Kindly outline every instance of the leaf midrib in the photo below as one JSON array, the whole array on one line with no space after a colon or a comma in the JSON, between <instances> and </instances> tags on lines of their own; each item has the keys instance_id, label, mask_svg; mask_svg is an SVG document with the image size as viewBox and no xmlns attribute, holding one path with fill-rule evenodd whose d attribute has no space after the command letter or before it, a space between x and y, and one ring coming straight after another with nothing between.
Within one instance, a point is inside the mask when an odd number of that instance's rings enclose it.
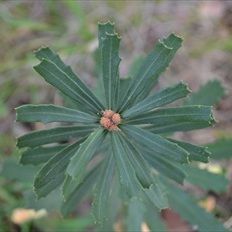
<instances>
[{"instance_id":1,"label":"leaf midrib","mask_svg":"<svg viewBox=\"0 0 232 232\"><path fill-rule=\"evenodd\" d=\"M79 101L76 99L80 98L83 101L88 105L95 108L96 111L96 107L89 103L89 101L87 100L79 94L77 95L76 91L75 91L66 84L63 80L64 79L61 79L57 78L55 74L47 69L45 68L41 65L43 61L41 62L39 67L43 69L43 70L47 72L54 77L57 81L62 83L69 91L71 91L74 96L76 96L75 101ZM44 59L44 61L48 61L47 62L52 64L56 66L60 72L66 76L67 78L68 76L69 81L70 81L81 90L81 91L83 95L83 91L85 93L81 87L73 80L54 63L51 61ZM90 98L92 97L88 95ZM99 110L98 108L97 111Z\"/></svg>"},{"instance_id":2,"label":"leaf midrib","mask_svg":"<svg viewBox=\"0 0 232 232\"><path fill-rule=\"evenodd\" d=\"M80 87L73 79L68 76L70 75L68 75L61 69L59 69L61 68L52 61L50 62L53 63L58 69L59 70L70 80L74 83L74 85L79 87L81 90L81 91L85 93L85 90L84 92L83 88ZM101 102L95 102L97 101L93 98L92 98L91 94L88 94L88 96L98 107L102 108L101 104L99 103ZM85 84L81 82L81 81L80 79L81 84L85 85ZM89 88L85 86L87 89L89 91L88 89Z\"/></svg>"},{"instance_id":3,"label":"leaf midrib","mask_svg":"<svg viewBox=\"0 0 232 232\"><path fill-rule=\"evenodd\" d=\"M62 132L55 134L55 136L51 134L48 134L48 136L44 136L46 135L43 136L47 138L47 139L53 137L60 136L61 135L65 135L70 133L71 134L68 130L67 132L60 133ZM41 140L41 137L36 138L35 136L35 138L31 138L30 140L30 138L27 140L32 141L34 141L32 142L39 140ZM71 133L84 132L86 131L87 132L91 129L87 130L88 129L79 131L78 130ZM46 138L42 138L44 139Z\"/></svg>"},{"instance_id":4,"label":"leaf midrib","mask_svg":"<svg viewBox=\"0 0 232 232\"><path fill-rule=\"evenodd\" d=\"M162 146L156 143L155 140L151 140L150 138L147 138L142 135L141 135L136 131L134 130L133 132L141 137L145 138L143 139L150 142L151 143L155 144L155 145L163 150L165 150L170 153L176 155L180 156L179 155L178 152L175 152L171 150L166 148L166 146ZM175 144L168 141L165 141L161 136L155 135L158 137L156 138L162 139L164 140L163 142L171 143L170 144L171 146L175 146L180 152L180 149L177 148L179 147ZM186 157L188 154L187 152L183 152L186 150L182 149L181 150L183 150L182 154L186 153Z\"/></svg>"}]
</instances>

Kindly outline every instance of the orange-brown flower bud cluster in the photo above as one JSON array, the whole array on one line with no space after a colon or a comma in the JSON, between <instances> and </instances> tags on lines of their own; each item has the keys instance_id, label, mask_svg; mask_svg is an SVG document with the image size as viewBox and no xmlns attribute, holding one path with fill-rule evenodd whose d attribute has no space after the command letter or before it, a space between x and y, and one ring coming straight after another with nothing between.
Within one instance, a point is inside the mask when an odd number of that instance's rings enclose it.
<instances>
[{"instance_id":1,"label":"orange-brown flower bud cluster","mask_svg":"<svg viewBox=\"0 0 232 232\"><path fill-rule=\"evenodd\" d=\"M121 121L121 117L120 114L113 112L115 111L110 110L106 110L102 112L102 118L101 116L100 122L101 126L102 126L107 129L107 130L112 131L118 130L118 125L119 125Z\"/></svg>"}]
</instances>

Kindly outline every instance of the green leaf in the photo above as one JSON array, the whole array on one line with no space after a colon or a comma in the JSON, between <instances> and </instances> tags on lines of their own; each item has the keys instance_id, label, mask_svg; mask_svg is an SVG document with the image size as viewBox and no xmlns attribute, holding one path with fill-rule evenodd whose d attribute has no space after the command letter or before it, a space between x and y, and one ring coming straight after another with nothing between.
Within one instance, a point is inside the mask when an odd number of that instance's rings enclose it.
<instances>
[{"instance_id":1,"label":"green leaf","mask_svg":"<svg viewBox=\"0 0 232 232\"><path fill-rule=\"evenodd\" d=\"M63 215L66 215L77 207L77 204L87 195L88 195L94 186L99 175L101 170L101 162L100 165L96 165L84 178L83 182L79 183L78 183L73 179L69 178L69 183L67 183L63 186L64 196L65 194L65 199L62 205L61 210Z\"/></svg>"},{"instance_id":2,"label":"green leaf","mask_svg":"<svg viewBox=\"0 0 232 232\"><path fill-rule=\"evenodd\" d=\"M167 231L166 227L164 223L160 217L159 215L159 211L153 207L152 206L151 204L146 204L146 210L144 218L151 232L152 231L163 232Z\"/></svg>"},{"instance_id":3,"label":"green leaf","mask_svg":"<svg viewBox=\"0 0 232 232\"><path fill-rule=\"evenodd\" d=\"M168 108L160 109L141 115L141 119L137 118L132 119L128 122L131 124L149 123L153 125L144 127L155 134L160 133L172 132L181 131L186 131L204 128L211 126L215 121L212 114L211 107L207 106L185 106L187 107Z\"/></svg>"},{"instance_id":4,"label":"green leaf","mask_svg":"<svg viewBox=\"0 0 232 232\"><path fill-rule=\"evenodd\" d=\"M209 106L217 104L225 94L225 90L220 81L216 80L211 80L213 81L208 81L205 85L201 86L200 89L189 96L185 103L185 105L193 105L198 104L203 105L207 105Z\"/></svg>"},{"instance_id":5,"label":"green leaf","mask_svg":"<svg viewBox=\"0 0 232 232\"><path fill-rule=\"evenodd\" d=\"M134 126L128 125L122 125L121 127L122 129L128 137L132 139L137 143L146 148L151 150L153 152L165 157L169 158L178 162L184 163L188 162L188 157L189 153L180 147L176 144L171 142L164 138L158 135L152 133L140 128Z\"/></svg>"},{"instance_id":6,"label":"green leaf","mask_svg":"<svg viewBox=\"0 0 232 232\"><path fill-rule=\"evenodd\" d=\"M67 96L61 92L59 91L58 93L61 98L62 98L63 102L63 106L67 107L68 108L76 109L77 110L81 110L82 112L86 112L92 114L92 112L89 112L87 107L84 105L80 103L75 101Z\"/></svg>"},{"instance_id":7,"label":"green leaf","mask_svg":"<svg viewBox=\"0 0 232 232\"><path fill-rule=\"evenodd\" d=\"M128 156L124 148L124 144L122 143L118 134L113 132L114 133L110 133L111 139L112 150L115 161L116 162L117 170L119 176L119 180L122 188L125 193L126 191L127 196L131 197L136 195L139 191L142 186L140 184L137 178L136 177L134 169L131 164L128 158Z\"/></svg>"},{"instance_id":8,"label":"green leaf","mask_svg":"<svg viewBox=\"0 0 232 232\"><path fill-rule=\"evenodd\" d=\"M97 184L94 190L94 198L92 208L93 206L93 212L96 220L98 224L103 225L102 227L104 228L104 224L108 224L107 221L109 220L110 210L109 204L110 204L109 200L111 199L112 189L112 184L114 172L114 168L115 164L114 162L113 155L111 154L107 154L106 153L107 157L105 157L104 165L102 167L100 174L98 178Z\"/></svg>"},{"instance_id":9,"label":"green leaf","mask_svg":"<svg viewBox=\"0 0 232 232\"><path fill-rule=\"evenodd\" d=\"M144 60L144 56L141 55L141 56L136 57L132 62L129 68L128 72L128 76L130 77L134 77L139 70Z\"/></svg>"},{"instance_id":10,"label":"green leaf","mask_svg":"<svg viewBox=\"0 0 232 232\"><path fill-rule=\"evenodd\" d=\"M153 205L156 207L160 210L167 208L168 208L168 201L166 195L166 193L162 184L158 182L158 178L156 178L156 184L152 184L148 189L145 189L145 192L147 196Z\"/></svg>"},{"instance_id":11,"label":"green leaf","mask_svg":"<svg viewBox=\"0 0 232 232\"><path fill-rule=\"evenodd\" d=\"M12 180L16 180L20 182L18 183L26 183L31 185L31 184L33 181L33 177L38 169L37 167L32 167L34 166L28 165L24 166L20 165L16 159L8 158L3 162L2 162L1 166L0 175L2 180L2 178L8 181Z\"/></svg>"},{"instance_id":12,"label":"green leaf","mask_svg":"<svg viewBox=\"0 0 232 232\"><path fill-rule=\"evenodd\" d=\"M95 116L83 112L68 108L65 107L47 104L41 105L32 105L28 104L30 105L19 106L21 107L16 108L16 119L17 121L30 122L41 122L45 123L54 122L66 122L85 123L95 123L99 120L98 119L97 115Z\"/></svg>"},{"instance_id":13,"label":"green leaf","mask_svg":"<svg viewBox=\"0 0 232 232\"><path fill-rule=\"evenodd\" d=\"M57 187L62 184L65 178L65 171L71 158L75 153L83 139L82 139L77 142L73 144L68 146L59 152L43 166L39 172L36 176L34 183L34 189L36 194L38 198L40 198L45 196L52 191Z\"/></svg>"},{"instance_id":14,"label":"green leaf","mask_svg":"<svg viewBox=\"0 0 232 232\"><path fill-rule=\"evenodd\" d=\"M186 181L198 186L207 191L210 190L220 193L222 192L226 192L227 188L227 187L229 183L228 179L226 179L224 175L212 173L206 170L200 169L196 167L193 167L189 165L188 166L184 166L182 167L187 175L186 180Z\"/></svg>"},{"instance_id":15,"label":"green leaf","mask_svg":"<svg viewBox=\"0 0 232 232\"><path fill-rule=\"evenodd\" d=\"M21 148L24 147L35 147L41 145L61 142L68 141L73 138L82 137L86 136L87 135L93 131L94 127L94 124L93 126L87 125L88 126L82 125L78 126L74 126L60 127L55 128L36 131L26 134L18 138L17 142L17 146Z\"/></svg>"},{"instance_id":16,"label":"green leaf","mask_svg":"<svg viewBox=\"0 0 232 232\"><path fill-rule=\"evenodd\" d=\"M176 85L167 88L146 98L140 102L139 102L126 111L122 113L123 118L130 118L154 109L155 108L165 105L174 101L181 98L185 97L190 91L185 83L181 82Z\"/></svg>"},{"instance_id":17,"label":"green leaf","mask_svg":"<svg viewBox=\"0 0 232 232\"><path fill-rule=\"evenodd\" d=\"M49 213L53 213L59 211L61 206L62 200L62 194L60 190L61 189L56 189L47 196L38 200L36 197L34 192L30 190L28 191L23 191L23 199L24 197L23 203L23 207L27 209L32 209L37 210L44 209ZM42 228L40 227L39 227L40 229Z\"/></svg>"},{"instance_id":18,"label":"green leaf","mask_svg":"<svg viewBox=\"0 0 232 232\"><path fill-rule=\"evenodd\" d=\"M67 218L56 217L52 218L52 220L49 218L42 224L40 220L38 220L38 223L35 223L38 228L42 231L47 231L47 230L51 231L62 232L80 232L87 231L94 226L94 222L92 217L88 214L84 215L82 215L77 217ZM72 1L64 1L64 3L69 2L76 3L78 2ZM39 223L39 227L38 225Z\"/></svg>"},{"instance_id":19,"label":"green leaf","mask_svg":"<svg viewBox=\"0 0 232 232\"><path fill-rule=\"evenodd\" d=\"M171 207L173 209L180 214L181 217L186 220L191 224L196 227L199 232L214 231L221 231L219 232L227 231L223 226L213 215L206 212L203 208L199 207L196 201L191 196L172 184L167 186L168 190L168 196Z\"/></svg>"},{"instance_id":20,"label":"green leaf","mask_svg":"<svg viewBox=\"0 0 232 232\"><path fill-rule=\"evenodd\" d=\"M101 144L103 141L105 137L106 133L102 128L98 128L100 129L97 129L89 135L87 139L81 144L79 149L78 150L72 158L69 164L67 169L67 173L78 182L81 182L83 178L86 167L88 163L92 158L94 154L97 149Z\"/></svg>"},{"instance_id":21,"label":"green leaf","mask_svg":"<svg viewBox=\"0 0 232 232\"><path fill-rule=\"evenodd\" d=\"M114 175L114 176L111 183L110 198L109 200L110 208L108 204L107 213L107 220L104 221L104 224L96 224L98 222L95 222L96 225L97 226L96 231L114 231L114 229L115 221L116 221L119 214L117 213L122 209L123 205L122 206L123 202L122 197L123 197L120 192L120 184L116 175ZM114 164L114 168L115 170L115 166ZM93 192L94 194L94 189Z\"/></svg>"},{"instance_id":22,"label":"green leaf","mask_svg":"<svg viewBox=\"0 0 232 232\"><path fill-rule=\"evenodd\" d=\"M231 143L232 145L232 139L230 138L220 138L214 142L206 145L211 153L210 158L218 160L225 159L230 159L232 156L232 148Z\"/></svg>"},{"instance_id":23,"label":"green leaf","mask_svg":"<svg viewBox=\"0 0 232 232\"><path fill-rule=\"evenodd\" d=\"M118 72L119 64L121 60L119 57L118 52L119 54L119 48L120 40L117 34L107 34L106 32L105 38L102 42L102 47L101 51L102 57L102 65L103 81L104 85L107 108L115 110L116 104L117 106L116 98L118 90L119 80Z\"/></svg>"},{"instance_id":24,"label":"green leaf","mask_svg":"<svg viewBox=\"0 0 232 232\"><path fill-rule=\"evenodd\" d=\"M186 175L185 174L182 169L181 170L178 164L178 163L171 161L162 156L151 151L152 150L141 148L145 151L143 153L144 157L151 166L157 171L161 174L177 182L178 183L183 184L184 179Z\"/></svg>"},{"instance_id":25,"label":"green leaf","mask_svg":"<svg viewBox=\"0 0 232 232\"><path fill-rule=\"evenodd\" d=\"M42 48L35 53L37 58L42 62L33 68L47 81L47 82L55 87L61 91L61 92L77 102L80 103L88 108L90 112L96 113L104 109L103 105L99 101L86 85L82 82L76 74L74 74L70 67L65 65L62 61L57 54L54 53L51 49L47 48Z\"/></svg>"},{"instance_id":26,"label":"green leaf","mask_svg":"<svg viewBox=\"0 0 232 232\"><path fill-rule=\"evenodd\" d=\"M196 122L205 123L206 128L209 124L210 126L213 121L213 115L212 117L211 107L205 106L187 106L185 107L165 108L157 109L153 111L145 113L139 115L126 120L126 123L133 124L152 124L153 129L154 128L159 127L167 125L167 127L171 125L171 126L182 123L184 124L193 122L193 124Z\"/></svg>"},{"instance_id":27,"label":"green leaf","mask_svg":"<svg viewBox=\"0 0 232 232\"><path fill-rule=\"evenodd\" d=\"M139 180L141 184L144 188L149 188L149 187L153 182L154 184L154 180L152 180L150 166L149 168L148 164L141 154L136 148L130 141L126 136L124 136L120 135L120 140L124 147L124 149L129 159L129 160L133 167L135 171L136 175Z\"/></svg>"},{"instance_id":28,"label":"green leaf","mask_svg":"<svg viewBox=\"0 0 232 232\"><path fill-rule=\"evenodd\" d=\"M121 141L121 142L124 146L125 151L133 168L138 179L143 188L142 190L143 190L146 195L155 206L156 207L160 209L167 208L167 200L165 196L164 191L162 191L161 184L156 177L151 174L151 169L147 162L142 155L130 141L130 140L120 134L119 133L119 137Z\"/></svg>"},{"instance_id":29,"label":"green leaf","mask_svg":"<svg viewBox=\"0 0 232 232\"><path fill-rule=\"evenodd\" d=\"M103 23L98 23L98 37L99 45L99 49L103 48L102 47L103 42L106 37L107 32L109 34L114 34L115 30L114 32L115 28L114 30L114 24L108 21L109 22Z\"/></svg>"},{"instance_id":30,"label":"green leaf","mask_svg":"<svg viewBox=\"0 0 232 232\"><path fill-rule=\"evenodd\" d=\"M136 75L133 79L128 90L124 96L123 105L119 108L119 112L123 112L129 106L136 103L140 101L146 97L157 81L160 75L168 66L174 55L181 45L182 39L172 34L166 39L158 42L153 51L147 56Z\"/></svg>"},{"instance_id":31,"label":"green leaf","mask_svg":"<svg viewBox=\"0 0 232 232\"><path fill-rule=\"evenodd\" d=\"M206 163L208 163L208 158L211 157L211 153L208 151L207 147L197 146L196 145L181 141L178 141L173 139L169 139L170 142L176 143L176 144L184 149L189 152L189 160L192 161L198 161Z\"/></svg>"},{"instance_id":32,"label":"green leaf","mask_svg":"<svg viewBox=\"0 0 232 232\"><path fill-rule=\"evenodd\" d=\"M128 210L127 225L127 231L132 232L134 232L141 231L141 227L144 220L145 208L144 204L143 203L139 198L136 197L132 197L134 198L131 198L128 206Z\"/></svg>"},{"instance_id":33,"label":"green leaf","mask_svg":"<svg viewBox=\"0 0 232 232\"><path fill-rule=\"evenodd\" d=\"M95 75L99 77L97 83L95 91L94 92L96 96L96 93L100 100L101 99L103 104L106 105L105 93L104 88L102 74L102 62L103 64L102 58L102 54L103 40L105 40L107 32L109 34L114 34L115 32L114 28L114 24L108 21L109 22L103 23L98 23L98 40L99 44L98 48L95 52L94 54L95 68Z\"/></svg>"},{"instance_id":34,"label":"green leaf","mask_svg":"<svg viewBox=\"0 0 232 232\"><path fill-rule=\"evenodd\" d=\"M63 199L65 200L69 199L68 198L72 193L75 189L76 188L81 184L78 182L70 176L66 174L66 175L63 186L62 187Z\"/></svg>"},{"instance_id":35,"label":"green leaf","mask_svg":"<svg viewBox=\"0 0 232 232\"><path fill-rule=\"evenodd\" d=\"M31 148L22 153L20 160L20 163L25 165L28 164L38 165L44 163L45 163L55 155L56 155L56 153L64 149L67 145L58 145L60 146L45 147L41 147Z\"/></svg>"},{"instance_id":36,"label":"green leaf","mask_svg":"<svg viewBox=\"0 0 232 232\"><path fill-rule=\"evenodd\" d=\"M118 105L121 105L122 104L124 99L122 97L127 91L128 88L132 79L128 77L128 78L119 79L119 86L120 84L119 89L118 93L119 91L118 101Z\"/></svg>"}]
</instances>

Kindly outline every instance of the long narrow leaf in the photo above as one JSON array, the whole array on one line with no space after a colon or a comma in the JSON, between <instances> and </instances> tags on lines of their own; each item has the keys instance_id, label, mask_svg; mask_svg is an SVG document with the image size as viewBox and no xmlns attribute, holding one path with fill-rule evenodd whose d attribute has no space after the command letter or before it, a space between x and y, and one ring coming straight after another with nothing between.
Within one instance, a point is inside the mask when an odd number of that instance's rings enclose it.
<instances>
[{"instance_id":1,"label":"long narrow leaf","mask_svg":"<svg viewBox=\"0 0 232 232\"><path fill-rule=\"evenodd\" d=\"M127 226L127 231L130 232L134 232L141 231L143 220L144 222L144 215L146 210L144 205L140 198L136 198L138 197L133 197L132 199L131 197L128 208Z\"/></svg>"},{"instance_id":2,"label":"long narrow leaf","mask_svg":"<svg viewBox=\"0 0 232 232\"><path fill-rule=\"evenodd\" d=\"M118 133L112 133L110 134L111 138L112 152L115 160L119 177L119 180L124 192L126 192L129 197L135 196L139 191L141 186L137 178L136 177L135 172L129 160L123 145L119 137Z\"/></svg>"},{"instance_id":3,"label":"long narrow leaf","mask_svg":"<svg viewBox=\"0 0 232 232\"><path fill-rule=\"evenodd\" d=\"M148 226L149 227L150 231L165 232L167 231L164 221L163 222L160 216L160 212L156 209L150 204L147 204L145 205L146 209L145 215L144 217L145 221Z\"/></svg>"},{"instance_id":4,"label":"long narrow leaf","mask_svg":"<svg viewBox=\"0 0 232 232\"><path fill-rule=\"evenodd\" d=\"M117 109L115 108L117 103L116 101L116 97L118 93L119 80L118 71L120 60L118 53L119 53L119 48L120 40L117 34L110 34L106 33L105 38L102 42L102 47L101 51L102 57L102 68L103 80L105 92L107 107L109 109L113 109L113 110Z\"/></svg>"},{"instance_id":5,"label":"long narrow leaf","mask_svg":"<svg viewBox=\"0 0 232 232\"><path fill-rule=\"evenodd\" d=\"M155 153L148 149L144 151L143 154L145 158L154 169L161 174L175 181L180 184L183 184L183 182L186 176L184 172L178 165L176 162L171 161L160 155L155 154Z\"/></svg>"},{"instance_id":6,"label":"long narrow leaf","mask_svg":"<svg viewBox=\"0 0 232 232\"><path fill-rule=\"evenodd\" d=\"M62 188L63 198L65 202L73 192L81 183L78 182L69 175L66 174L66 175Z\"/></svg>"},{"instance_id":7,"label":"long narrow leaf","mask_svg":"<svg viewBox=\"0 0 232 232\"><path fill-rule=\"evenodd\" d=\"M95 92L94 90L95 95L99 96L99 99L101 99L105 106L106 104L105 93L104 88L102 71L102 62L103 64L102 58L102 54L103 40L105 40L107 32L109 34L114 34L115 32L114 24L110 22L105 22L107 23L98 23L98 39L99 45L98 43L98 48L95 52L94 56L95 60L95 69L98 77L99 77L97 82Z\"/></svg>"},{"instance_id":8,"label":"long narrow leaf","mask_svg":"<svg viewBox=\"0 0 232 232\"><path fill-rule=\"evenodd\" d=\"M213 122L214 124L214 120L211 122L180 122L167 125L147 126L146 125L145 129L155 134L165 133L169 133L181 131L188 131L200 129L209 127L210 125L211 127Z\"/></svg>"},{"instance_id":9,"label":"long narrow leaf","mask_svg":"<svg viewBox=\"0 0 232 232\"><path fill-rule=\"evenodd\" d=\"M18 138L17 142L17 146L21 148L24 147L35 147L41 145L66 141L68 141L73 138L82 137L86 136L87 135L93 131L96 126L91 126L79 125L81 126L77 126L57 127L55 128L36 131L29 133Z\"/></svg>"},{"instance_id":10,"label":"long narrow leaf","mask_svg":"<svg viewBox=\"0 0 232 232\"><path fill-rule=\"evenodd\" d=\"M145 189L146 196L147 196L150 201L154 206L160 210L167 208L168 208L168 200L166 196L166 192L162 183L160 182L158 182L158 177L155 182L156 182L156 184L152 184L148 189Z\"/></svg>"},{"instance_id":11,"label":"long narrow leaf","mask_svg":"<svg viewBox=\"0 0 232 232\"><path fill-rule=\"evenodd\" d=\"M30 148L21 154L20 163L26 165L24 164L29 164L38 165L44 163L45 163L55 155L56 155L56 153L64 149L67 145L61 145L57 146L47 147L42 147Z\"/></svg>"},{"instance_id":12,"label":"long narrow leaf","mask_svg":"<svg viewBox=\"0 0 232 232\"><path fill-rule=\"evenodd\" d=\"M212 173L206 170L200 169L196 167L188 166L184 166L182 167L187 175L186 180L186 181L198 186L207 191L211 190L219 193L224 192L226 192L229 182L227 178L226 180L225 175Z\"/></svg>"},{"instance_id":13,"label":"long narrow leaf","mask_svg":"<svg viewBox=\"0 0 232 232\"><path fill-rule=\"evenodd\" d=\"M41 122L45 123L54 122L67 122L86 123L96 123L98 120L97 115L95 116L83 112L68 108L60 106L52 105L45 105L47 104L41 105L32 105L28 104L30 105L19 106L21 107L16 108L16 114L17 112L16 119L17 121L30 122Z\"/></svg>"},{"instance_id":14,"label":"long narrow leaf","mask_svg":"<svg viewBox=\"0 0 232 232\"><path fill-rule=\"evenodd\" d=\"M140 182L143 188L144 193L157 208L160 209L166 208L168 204L167 199L162 189L161 184L151 173L151 169L147 162L142 155L135 146L135 145L130 142L131 141L126 138L126 136L122 136L118 137L120 138L130 162L132 166L135 171L136 175Z\"/></svg>"},{"instance_id":15,"label":"long narrow leaf","mask_svg":"<svg viewBox=\"0 0 232 232\"><path fill-rule=\"evenodd\" d=\"M211 157L211 153L208 151L207 147L197 146L196 145L181 141L178 141L173 139L169 139L170 142L176 143L176 144L184 149L189 152L189 160L192 161L198 161L206 163L208 162L208 158Z\"/></svg>"},{"instance_id":16,"label":"long narrow leaf","mask_svg":"<svg viewBox=\"0 0 232 232\"><path fill-rule=\"evenodd\" d=\"M155 153L165 156L171 159L179 162L184 163L188 162L188 157L189 153L180 147L176 144L171 142L164 138L158 135L152 133L140 128L134 126L128 125L124 125L120 127L123 129L122 130L126 133L129 138L133 139L137 143L146 148L149 149Z\"/></svg>"},{"instance_id":17,"label":"long narrow leaf","mask_svg":"<svg viewBox=\"0 0 232 232\"><path fill-rule=\"evenodd\" d=\"M165 105L174 101L181 98L185 97L190 91L185 83L181 82L176 85L171 87L169 87L151 96L146 98L140 102L139 102L126 111L122 113L123 118L130 118L154 109L155 108Z\"/></svg>"},{"instance_id":18,"label":"long narrow leaf","mask_svg":"<svg viewBox=\"0 0 232 232\"><path fill-rule=\"evenodd\" d=\"M103 23L98 23L98 35L99 49L101 49L103 45L103 41L105 40L107 32L109 34L114 34L115 30L114 25L114 23L112 23L108 21L109 22Z\"/></svg>"},{"instance_id":19,"label":"long narrow leaf","mask_svg":"<svg viewBox=\"0 0 232 232\"><path fill-rule=\"evenodd\" d=\"M78 182L82 181L84 175L85 169L88 163L92 158L95 152L101 144L105 137L105 132L102 128L98 128L88 136L84 143L81 144L79 149L78 150L72 158L69 164L67 169L67 173Z\"/></svg>"},{"instance_id":20,"label":"long narrow leaf","mask_svg":"<svg viewBox=\"0 0 232 232\"><path fill-rule=\"evenodd\" d=\"M62 184L65 178L65 171L71 158L75 153L75 151L79 148L79 144L84 140L81 140L65 148L59 152L51 159L45 164L36 176L34 183L34 186L35 192L38 198L44 197L45 196L52 191L57 187Z\"/></svg>"},{"instance_id":21,"label":"long narrow leaf","mask_svg":"<svg viewBox=\"0 0 232 232\"><path fill-rule=\"evenodd\" d=\"M173 34L171 34L168 38L162 41L159 41L155 47L154 51L150 53L144 61L140 68L138 72L132 81L127 93L124 96L124 100L122 105L118 111L123 112L126 108L132 104L140 101L146 97L149 93L151 89L157 81L159 76L168 66L174 55L181 45L182 39L178 37Z\"/></svg>"},{"instance_id":22,"label":"long narrow leaf","mask_svg":"<svg viewBox=\"0 0 232 232\"><path fill-rule=\"evenodd\" d=\"M62 205L61 210L64 215L66 215L73 210L74 210L77 205L86 195L86 193L90 193L94 186L101 170L101 162L100 164L94 167L85 177L83 182L79 183L78 184L75 180L68 179L72 181L71 182L63 187L63 191L65 192L65 199ZM73 181L76 182L74 185Z\"/></svg>"},{"instance_id":23,"label":"long narrow leaf","mask_svg":"<svg viewBox=\"0 0 232 232\"><path fill-rule=\"evenodd\" d=\"M208 127L212 125L215 121L210 107L206 106L190 106L186 107L172 108L161 109L154 111L149 114L144 116L143 120L136 119L130 122L137 125L138 121L145 123L151 123L151 125L144 127L148 130L156 134L159 133L167 133L179 131L187 131L199 129Z\"/></svg>"},{"instance_id":24,"label":"long narrow leaf","mask_svg":"<svg viewBox=\"0 0 232 232\"><path fill-rule=\"evenodd\" d=\"M99 101L90 90L78 77L71 69L68 65L67 67L58 56L58 55L48 48L42 48L36 52L36 57L41 60L41 63L33 67L46 81L58 89L63 93L72 99L88 107L91 112L96 113L104 109L103 105Z\"/></svg>"},{"instance_id":25,"label":"long narrow leaf","mask_svg":"<svg viewBox=\"0 0 232 232\"><path fill-rule=\"evenodd\" d=\"M133 78L123 78L119 79L119 89L118 93L119 91L118 101L118 105L121 105L122 104L124 99L123 99L122 95L123 97L124 95L127 91L129 86L132 79Z\"/></svg>"},{"instance_id":26,"label":"long narrow leaf","mask_svg":"<svg viewBox=\"0 0 232 232\"><path fill-rule=\"evenodd\" d=\"M232 145L231 147L232 142L232 138L219 138L219 139L212 143L206 145L211 153L210 157L213 159L219 160L224 159L230 159L232 156Z\"/></svg>"},{"instance_id":27,"label":"long narrow leaf","mask_svg":"<svg viewBox=\"0 0 232 232\"><path fill-rule=\"evenodd\" d=\"M108 153L105 161L100 174L98 178L97 184L94 191L93 212L96 220L98 224L100 224L102 228L104 228L104 224L108 224L107 222L109 219L110 212L109 202L112 192L112 183L114 171L115 164L114 162L113 155Z\"/></svg>"},{"instance_id":28,"label":"long narrow leaf","mask_svg":"<svg viewBox=\"0 0 232 232\"><path fill-rule=\"evenodd\" d=\"M121 143L124 145L124 148L131 163L140 182L144 188L149 188L149 187L153 182L151 175L151 171L149 166L145 159L143 157L135 147L129 140L126 136L120 136Z\"/></svg>"},{"instance_id":29,"label":"long narrow leaf","mask_svg":"<svg viewBox=\"0 0 232 232\"><path fill-rule=\"evenodd\" d=\"M174 125L182 123L194 123L204 123L205 127L209 126L214 122L213 117L211 110L211 107L205 106L188 106L186 107L167 108L159 109L153 111L141 114L138 116L133 117L127 120L127 123L132 124L152 124L152 128L156 128L157 127ZM182 126L181 128L181 132L183 130Z\"/></svg>"},{"instance_id":30,"label":"long narrow leaf","mask_svg":"<svg viewBox=\"0 0 232 232\"><path fill-rule=\"evenodd\" d=\"M205 105L209 106L217 104L225 94L225 90L220 81L216 80L211 80L213 81L208 81L205 85L201 86L198 91L191 94L185 102L185 105L193 105L198 104Z\"/></svg>"}]
</instances>

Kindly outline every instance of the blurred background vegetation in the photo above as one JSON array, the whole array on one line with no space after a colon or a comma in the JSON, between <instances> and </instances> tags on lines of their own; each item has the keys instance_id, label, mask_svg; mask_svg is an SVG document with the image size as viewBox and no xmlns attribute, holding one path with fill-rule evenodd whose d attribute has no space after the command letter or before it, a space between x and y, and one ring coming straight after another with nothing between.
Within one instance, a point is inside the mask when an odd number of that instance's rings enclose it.
<instances>
[{"instance_id":1,"label":"blurred background vegetation","mask_svg":"<svg viewBox=\"0 0 232 232\"><path fill-rule=\"evenodd\" d=\"M121 77L125 77L135 69L136 64L143 55L154 47L156 41L172 32L177 33L184 37L184 43L182 48L175 58L173 63L160 80L157 88L162 88L182 80L188 83L193 91L197 91L203 86L197 97L213 104L216 117L218 123L214 128L201 130L196 132L176 133L175 137L199 144L208 144L214 153L214 160L201 168L223 175L229 181L217 191L202 187L186 184L185 188L189 191L193 191L198 197L200 205L215 215L229 228L232 224L232 190L231 186L232 172L232 116L232 2L219 0L209 1L169 1L162 0L156 1L110 1L38 0L8 0L0 2L0 154L0 231L92 231L94 227L89 210L89 200L84 201L69 218L61 219L59 212L61 194L57 189L50 196L37 201L32 190L33 175L39 168L30 165L22 166L18 164L20 155L15 146L15 138L31 130L44 128L43 124L15 123L15 107L28 103L54 103L63 104L62 96L40 78L32 69L36 62L32 52L42 46L49 46L59 53L63 60L73 68L85 82L94 88L96 81L96 71L94 51L97 47L97 22L110 20L115 22L118 31L122 36L121 55L122 59L120 73ZM180 219L176 213L166 210L162 215L171 231L183 228L188 232L188 225ZM115 226L116 230L120 232L120 226ZM207 93L211 93L211 97L207 98ZM145 226L143 230L148 231ZM29 211L24 209L34 209Z\"/></svg>"}]
</instances>

